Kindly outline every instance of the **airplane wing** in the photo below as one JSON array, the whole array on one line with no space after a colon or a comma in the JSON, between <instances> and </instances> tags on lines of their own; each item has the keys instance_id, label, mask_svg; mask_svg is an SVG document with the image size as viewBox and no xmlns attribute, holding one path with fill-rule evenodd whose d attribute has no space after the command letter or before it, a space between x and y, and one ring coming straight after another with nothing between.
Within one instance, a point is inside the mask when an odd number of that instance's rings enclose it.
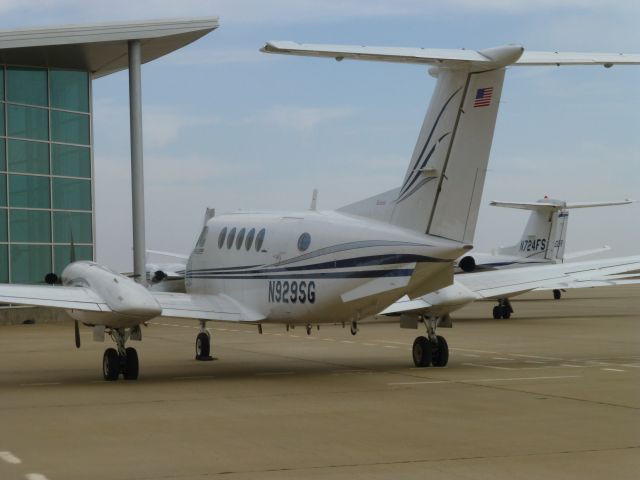
<instances>
[{"instance_id":1,"label":"airplane wing","mask_svg":"<svg viewBox=\"0 0 640 480\"><path fill-rule=\"evenodd\" d=\"M162 308L162 317L233 322L256 322L264 319L266 317L249 309L233 299L225 295L205 295L178 293L162 292L151 292Z\"/></svg>"},{"instance_id":2,"label":"airplane wing","mask_svg":"<svg viewBox=\"0 0 640 480\"><path fill-rule=\"evenodd\" d=\"M404 312L413 311L418 311L426 309L431 307L432 305L423 298L419 298L412 300L407 296L405 296L394 303L381 312L380 311L380 315L392 315L399 314Z\"/></svg>"},{"instance_id":3,"label":"airplane wing","mask_svg":"<svg viewBox=\"0 0 640 480\"><path fill-rule=\"evenodd\" d=\"M568 289L631 284L640 284L640 256L618 258L559 264L550 264L509 269L467 273L462 275L456 274L454 285L440 291L442 295L437 295L437 292L412 300L405 296L373 318L378 321L384 316L392 316L404 313L426 311L449 313L472 301L480 299L496 299L507 298L534 290ZM451 295L444 295L448 288L453 288ZM462 296L459 301L456 295L459 291Z\"/></svg>"},{"instance_id":4,"label":"airplane wing","mask_svg":"<svg viewBox=\"0 0 640 480\"><path fill-rule=\"evenodd\" d=\"M455 279L481 297L487 299L494 299L505 298L536 289L548 289L571 288L580 282L595 281L606 282L608 276L626 273L633 274L640 270L640 256L618 258L537 266L466 274ZM611 280L616 278L611 276Z\"/></svg>"},{"instance_id":5,"label":"airplane wing","mask_svg":"<svg viewBox=\"0 0 640 480\"><path fill-rule=\"evenodd\" d=\"M86 287L35 285L0 284L0 303L21 305L107 313L113 311L96 291ZM161 316L164 317L235 322L256 322L264 319L265 317L250 310L231 298L224 295L201 295L161 292L151 292L162 308Z\"/></svg>"},{"instance_id":6,"label":"airplane wing","mask_svg":"<svg viewBox=\"0 0 640 480\"><path fill-rule=\"evenodd\" d=\"M41 306L54 308L73 309L98 312L110 312L112 311L101 297L97 293L90 289L85 287L76 287L40 285L0 284L0 303L4 303L18 305Z\"/></svg>"}]
</instances>

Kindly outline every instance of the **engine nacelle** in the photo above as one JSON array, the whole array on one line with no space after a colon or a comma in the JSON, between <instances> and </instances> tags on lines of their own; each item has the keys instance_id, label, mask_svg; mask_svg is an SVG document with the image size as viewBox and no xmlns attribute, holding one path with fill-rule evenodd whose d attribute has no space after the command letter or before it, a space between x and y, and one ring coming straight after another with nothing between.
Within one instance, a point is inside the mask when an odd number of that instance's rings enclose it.
<instances>
[{"instance_id":1,"label":"engine nacelle","mask_svg":"<svg viewBox=\"0 0 640 480\"><path fill-rule=\"evenodd\" d=\"M458 263L458 267L463 271L467 273L472 272L476 269L476 263L475 259L471 256L464 256Z\"/></svg>"}]
</instances>

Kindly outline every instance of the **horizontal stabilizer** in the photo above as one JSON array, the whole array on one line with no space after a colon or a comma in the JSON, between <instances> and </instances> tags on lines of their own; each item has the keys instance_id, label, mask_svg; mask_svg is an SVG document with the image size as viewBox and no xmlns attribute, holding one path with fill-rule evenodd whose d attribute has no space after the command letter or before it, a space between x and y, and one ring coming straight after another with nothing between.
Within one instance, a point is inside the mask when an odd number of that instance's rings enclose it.
<instances>
[{"instance_id":1,"label":"horizontal stabilizer","mask_svg":"<svg viewBox=\"0 0 640 480\"><path fill-rule=\"evenodd\" d=\"M262 48L262 52L307 56L334 58L339 61L345 59L417 64L444 65L461 65L474 66L480 69L503 67L508 65L519 66L599 65L607 67L618 64L640 65L640 54L604 53L585 53L532 51L523 53L523 49L515 56L511 50L499 47L482 50L418 48L339 45L303 44L287 41L270 41Z\"/></svg>"},{"instance_id":2,"label":"horizontal stabilizer","mask_svg":"<svg viewBox=\"0 0 640 480\"><path fill-rule=\"evenodd\" d=\"M509 208L529 210L554 210L567 209L586 208L606 206L626 205L635 202L634 200L626 199L622 201L596 202L565 202L553 200L549 201L529 202L490 201L490 205L495 206Z\"/></svg>"},{"instance_id":3,"label":"horizontal stabilizer","mask_svg":"<svg viewBox=\"0 0 640 480\"><path fill-rule=\"evenodd\" d=\"M582 257L596 254L611 250L611 246L605 245L603 247L586 250L578 251L564 254L564 260L569 260Z\"/></svg>"}]
</instances>

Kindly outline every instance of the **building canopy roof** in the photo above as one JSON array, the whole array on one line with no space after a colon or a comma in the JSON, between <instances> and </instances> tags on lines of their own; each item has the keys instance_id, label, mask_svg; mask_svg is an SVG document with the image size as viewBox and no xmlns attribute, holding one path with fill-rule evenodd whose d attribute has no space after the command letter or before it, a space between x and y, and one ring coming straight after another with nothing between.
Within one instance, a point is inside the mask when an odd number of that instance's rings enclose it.
<instances>
[{"instance_id":1,"label":"building canopy roof","mask_svg":"<svg viewBox=\"0 0 640 480\"><path fill-rule=\"evenodd\" d=\"M151 61L183 47L205 35L218 27L218 17L199 18L118 23L106 23L90 25L74 25L49 28L22 29L16 30L0 30L0 63L28 66L43 66L57 68L69 68L86 70L92 73L93 79L128 68L128 40L141 40L142 63Z\"/></svg>"}]
</instances>

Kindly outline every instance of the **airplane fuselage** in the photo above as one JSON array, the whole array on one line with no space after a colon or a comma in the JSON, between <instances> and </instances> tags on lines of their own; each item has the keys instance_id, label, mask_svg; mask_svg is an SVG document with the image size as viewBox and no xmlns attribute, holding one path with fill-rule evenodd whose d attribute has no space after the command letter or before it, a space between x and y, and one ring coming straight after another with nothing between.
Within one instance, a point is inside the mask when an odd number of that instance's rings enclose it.
<instances>
[{"instance_id":1,"label":"airplane fuselage","mask_svg":"<svg viewBox=\"0 0 640 480\"><path fill-rule=\"evenodd\" d=\"M378 312L408 292L420 295L450 284L452 280L452 260L470 247L459 243L428 236L387 224L339 213L310 211L297 213L243 213L218 216L207 222L190 257L186 270L185 283L187 292L193 294L222 294L233 300L253 317L263 317L264 321L291 324L329 323L355 321Z\"/></svg>"}]
</instances>

